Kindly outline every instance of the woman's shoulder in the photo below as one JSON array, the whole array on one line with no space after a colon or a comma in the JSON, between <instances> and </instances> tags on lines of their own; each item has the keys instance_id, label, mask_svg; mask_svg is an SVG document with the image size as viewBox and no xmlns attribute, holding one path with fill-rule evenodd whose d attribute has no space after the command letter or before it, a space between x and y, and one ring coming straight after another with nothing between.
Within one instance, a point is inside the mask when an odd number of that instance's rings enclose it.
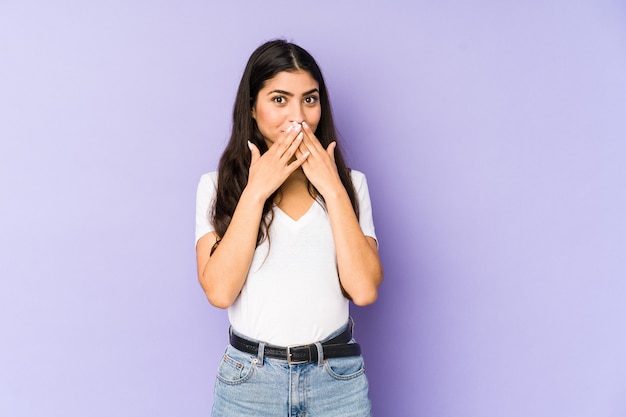
<instances>
[{"instance_id":1,"label":"woman's shoulder","mask_svg":"<svg viewBox=\"0 0 626 417\"><path fill-rule=\"evenodd\" d=\"M217 171L212 171L214 172L209 172L204 174L200 177L197 189L198 196L210 196L216 193L217 187Z\"/></svg>"},{"instance_id":2,"label":"woman's shoulder","mask_svg":"<svg viewBox=\"0 0 626 417\"><path fill-rule=\"evenodd\" d=\"M364 173L360 171L351 168L350 172L352 181L356 188L357 187L364 182L366 182L366 177Z\"/></svg>"},{"instance_id":3,"label":"woman's shoulder","mask_svg":"<svg viewBox=\"0 0 626 417\"><path fill-rule=\"evenodd\" d=\"M200 180L201 181L199 181L201 185L203 184L207 185L212 183L216 185L217 184L218 172L216 171L212 171L201 175Z\"/></svg>"}]
</instances>

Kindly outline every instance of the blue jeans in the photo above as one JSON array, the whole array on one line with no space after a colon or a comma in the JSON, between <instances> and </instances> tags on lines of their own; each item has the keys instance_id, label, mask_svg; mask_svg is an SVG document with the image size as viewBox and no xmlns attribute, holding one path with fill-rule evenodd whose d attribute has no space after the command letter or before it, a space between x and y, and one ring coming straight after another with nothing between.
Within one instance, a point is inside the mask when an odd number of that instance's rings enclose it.
<instances>
[{"instance_id":1,"label":"blue jeans","mask_svg":"<svg viewBox=\"0 0 626 417\"><path fill-rule=\"evenodd\" d=\"M263 345L261 344L257 355L247 354L228 345L219 367L215 387L212 417L371 417L370 401L368 395L368 384L362 356L324 359L320 354L319 362L291 365L286 360L263 357ZM329 336L329 339L341 333L343 328Z\"/></svg>"}]
</instances>

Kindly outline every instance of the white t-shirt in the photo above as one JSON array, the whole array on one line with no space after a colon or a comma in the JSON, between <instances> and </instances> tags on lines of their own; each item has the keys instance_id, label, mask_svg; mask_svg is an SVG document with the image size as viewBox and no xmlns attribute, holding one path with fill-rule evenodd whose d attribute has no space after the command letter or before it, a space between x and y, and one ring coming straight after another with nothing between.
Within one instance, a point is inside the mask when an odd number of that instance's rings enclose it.
<instances>
[{"instance_id":1,"label":"white t-shirt","mask_svg":"<svg viewBox=\"0 0 626 417\"><path fill-rule=\"evenodd\" d=\"M256 249L247 279L237 299L228 309L230 323L236 331L250 338L274 345L285 346L307 344L322 340L347 322L349 314L349 302L342 294L338 275L335 248L329 218L323 206L317 200L304 215L295 221L274 205L274 219L269 231L270 241L266 240ZM202 175L198 186L196 214L196 242L207 233L215 231L209 219L217 187L217 171ZM361 228L366 236L376 238L369 194L365 175L352 169L351 177L358 196Z\"/></svg>"}]
</instances>

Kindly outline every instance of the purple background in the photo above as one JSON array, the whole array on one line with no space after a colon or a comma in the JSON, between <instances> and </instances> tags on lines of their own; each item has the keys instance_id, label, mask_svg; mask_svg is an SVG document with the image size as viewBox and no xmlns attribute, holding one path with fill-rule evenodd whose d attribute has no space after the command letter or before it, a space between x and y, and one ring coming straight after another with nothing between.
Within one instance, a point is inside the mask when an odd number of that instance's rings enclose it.
<instances>
[{"instance_id":1,"label":"purple background","mask_svg":"<svg viewBox=\"0 0 626 417\"><path fill-rule=\"evenodd\" d=\"M95 2L0 1L0 275L0 416L126 417L209 416L215 368L226 343L226 312L210 307L196 281L193 243L195 191L199 175L214 168L227 138L236 86L250 52L263 41L280 36L301 44L316 56L327 76L337 121L351 165L368 174L386 278L375 306L354 309L357 337L363 342L376 415L440 417L626 416L626 167L626 4L622 1L407 1L225 2L156 0Z\"/></svg>"}]
</instances>

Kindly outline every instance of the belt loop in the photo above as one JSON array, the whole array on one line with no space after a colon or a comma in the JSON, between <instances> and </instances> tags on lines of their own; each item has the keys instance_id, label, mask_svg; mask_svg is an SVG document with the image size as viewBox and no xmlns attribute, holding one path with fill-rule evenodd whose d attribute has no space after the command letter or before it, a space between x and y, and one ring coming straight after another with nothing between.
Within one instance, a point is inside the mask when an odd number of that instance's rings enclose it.
<instances>
[{"instance_id":1,"label":"belt loop","mask_svg":"<svg viewBox=\"0 0 626 417\"><path fill-rule=\"evenodd\" d=\"M258 353L257 351L258 366L263 366L264 362L264 356L265 342L259 342Z\"/></svg>"},{"instance_id":2,"label":"belt loop","mask_svg":"<svg viewBox=\"0 0 626 417\"><path fill-rule=\"evenodd\" d=\"M323 347L321 343L322 342L316 342L315 344L317 348L318 358L318 366L322 366L324 360Z\"/></svg>"}]
</instances>

